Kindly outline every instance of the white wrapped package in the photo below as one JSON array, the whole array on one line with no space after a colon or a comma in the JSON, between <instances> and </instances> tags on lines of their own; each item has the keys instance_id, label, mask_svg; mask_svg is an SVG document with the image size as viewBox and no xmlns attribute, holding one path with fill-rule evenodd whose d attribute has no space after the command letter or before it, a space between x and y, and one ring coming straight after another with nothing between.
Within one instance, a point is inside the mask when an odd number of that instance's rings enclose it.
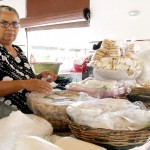
<instances>
[{"instance_id":1,"label":"white wrapped package","mask_svg":"<svg viewBox=\"0 0 150 150\"><path fill-rule=\"evenodd\" d=\"M33 135L37 136L44 137L45 135L52 134L53 130L53 129L50 123L44 119L35 115L31 114L23 114L23 113L19 111L14 111L16 112L12 112L9 116L2 119L0 119L0 127L1 131L0 138L0 150L13 150L16 140L19 136L26 135Z\"/></svg>"},{"instance_id":2,"label":"white wrapped package","mask_svg":"<svg viewBox=\"0 0 150 150\"><path fill-rule=\"evenodd\" d=\"M80 149L85 150L106 150L105 148L98 146L94 144L90 143L80 140L70 137L64 137L54 143L65 150L82 150Z\"/></svg>"},{"instance_id":3,"label":"white wrapped package","mask_svg":"<svg viewBox=\"0 0 150 150\"><path fill-rule=\"evenodd\" d=\"M141 61L143 65L142 74L141 72L140 76L136 79L138 84L142 84L143 82L148 81L150 80L150 74L149 76L150 69L149 65L150 67L150 48L149 50L145 50L141 52L138 53L137 56Z\"/></svg>"},{"instance_id":4,"label":"white wrapped package","mask_svg":"<svg viewBox=\"0 0 150 150\"><path fill-rule=\"evenodd\" d=\"M120 96L120 97L125 95L126 91L126 90L125 86L123 82L118 82L114 80L109 80L101 81L89 78L88 78L84 80L76 83L74 82L71 83L67 85L67 90L71 91L84 92L91 96L96 97L102 98L109 97L116 97Z\"/></svg>"},{"instance_id":5,"label":"white wrapped package","mask_svg":"<svg viewBox=\"0 0 150 150\"><path fill-rule=\"evenodd\" d=\"M15 149L16 150L63 150L63 149L54 144L43 139L39 137L33 136L23 136L25 137L20 137L16 144Z\"/></svg>"}]
</instances>

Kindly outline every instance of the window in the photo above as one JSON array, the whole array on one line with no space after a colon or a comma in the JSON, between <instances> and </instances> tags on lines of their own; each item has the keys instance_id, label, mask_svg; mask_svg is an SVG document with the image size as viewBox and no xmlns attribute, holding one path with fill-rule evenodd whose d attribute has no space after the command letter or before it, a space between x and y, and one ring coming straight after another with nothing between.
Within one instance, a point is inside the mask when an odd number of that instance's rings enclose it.
<instances>
[{"instance_id":1,"label":"window","mask_svg":"<svg viewBox=\"0 0 150 150\"><path fill-rule=\"evenodd\" d=\"M48 30L36 31L32 31L28 32L28 52L30 57L31 53L34 57L36 62L61 62L63 63L60 68L60 71L68 70L68 71L72 69L73 67L73 63L75 59L83 58L83 60L86 56L90 55L92 48L92 44L89 43L90 39L89 27L81 27L83 28L60 29Z\"/></svg>"}]
</instances>

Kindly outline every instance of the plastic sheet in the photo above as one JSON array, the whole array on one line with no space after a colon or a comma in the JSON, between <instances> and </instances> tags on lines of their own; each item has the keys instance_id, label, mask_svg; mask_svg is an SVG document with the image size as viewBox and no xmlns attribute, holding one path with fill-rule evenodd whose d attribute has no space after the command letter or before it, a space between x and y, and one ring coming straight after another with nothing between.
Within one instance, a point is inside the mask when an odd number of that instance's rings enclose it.
<instances>
[{"instance_id":1,"label":"plastic sheet","mask_svg":"<svg viewBox=\"0 0 150 150\"><path fill-rule=\"evenodd\" d=\"M105 98L105 99L88 101L76 102L73 103L67 107L67 112L71 119L75 122L81 125L85 125L96 128L102 128L118 130L136 130L141 129L150 125L150 111L146 110L142 106L143 104L137 104L132 103L125 99L121 99Z\"/></svg>"}]
</instances>

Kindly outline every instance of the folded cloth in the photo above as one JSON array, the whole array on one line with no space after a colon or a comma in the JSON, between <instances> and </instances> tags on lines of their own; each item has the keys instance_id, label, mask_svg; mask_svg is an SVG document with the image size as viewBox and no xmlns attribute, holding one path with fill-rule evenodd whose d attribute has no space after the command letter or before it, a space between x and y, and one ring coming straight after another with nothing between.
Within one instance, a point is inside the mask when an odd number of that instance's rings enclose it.
<instances>
[{"instance_id":1,"label":"folded cloth","mask_svg":"<svg viewBox=\"0 0 150 150\"><path fill-rule=\"evenodd\" d=\"M14 111L18 110L12 107L7 105L0 101L0 119L4 117L9 116L9 114L13 111Z\"/></svg>"}]
</instances>

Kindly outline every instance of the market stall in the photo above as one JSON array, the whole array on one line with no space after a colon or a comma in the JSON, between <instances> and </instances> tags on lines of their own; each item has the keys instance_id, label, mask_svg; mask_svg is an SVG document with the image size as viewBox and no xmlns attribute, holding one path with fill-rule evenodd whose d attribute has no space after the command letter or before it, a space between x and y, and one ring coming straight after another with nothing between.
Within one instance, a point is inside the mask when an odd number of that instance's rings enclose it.
<instances>
[{"instance_id":1,"label":"market stall","mask_svg":"<svg viewBox=\"0 0 150 150\"><path fill-rule=\"evenodd\" d=\"M117 17L115 21L114 20L118 11L113 11L113 15L110 19L111 9L115 10L116 3L102 0L96 5L97 0L91 0L91 16L93 19L89 18L91 31L95 33L94 37L96 41L94 43L101 41L101 46L94 51L91 59L80 64L78 59L74 64L74 68L76 71L80 71L80 80L70 80L72 79L59 76L55 82L51 82L51 88L46 80L53 78L49 75L45 78L36 78L32 81L43 81L39 86L38 92L33 90L26 91L24 104L28 107L32 114L26 114L14 108L9 110L3 103L12 106L10 101L0 97L3 114L0 114L0 150L148 150L150 147L149 137L150 139L150 78L149 74L150 58L150 50L142 51L139 46L137 49L136 42L145 38L149 38L149 32L141 30L140 25L134 26L135 20L127 17L119 21ZM139 17L141 11L133 10L127 14L131 17L136 16L137 21L143 14ZM92 74L90 77L86 76L81 77L81 73L86 72L86 65L92 68ZM54 66L52 70L57 74L59 69L60 63L53 64ZM34 66L35 72L40 73L37 69L40 69L41 63L34 63L39 67ZM132 1L131 3L124 1L124 6L134 6ZM47 88L51 90L50 92L43 91L44 83L46 83ZM3 80L8 82L13 80L7 75ZM127 40L121 40L119 39L122 35L127 37ZM137 39L131 40L132 36L136 34L137 32ZM149 29L149 23L146 24L144 18L141 19L146 25ZM58 88L58 84L63 85L63 89ZM124 9L120 12L124 15L126 11ZM111 37L116 32L117 38ZM2 60L7 61L7 57L2 57ZM25 68L30 68L30 65L25 64ZM119 7L122 3L118 0L117 0ZM9 26L14 24L12 23L6 22ZM27 79L30 79L28 75L24 75ZM108 18L108 23L103 20ZM17 69L17 73L23 75ZM150 9L145 6L146 11ZM132 31L127 30L130 28L133 29ZM49 65L49 63L44 63L44 65ZM97 13L96 10L102 10ZM98 14L100 18L96 19ZM20 80L24 80L24 78L19 78ZM149 17L145 17L149 21ZM98 23L94 22L98 19ZM113 26L109 26L111 22ZM128 28L124 28L124 24ZM13 95L13 91L9 93ZM18 93L23 91L21 89ZM103 19L103 13L105 17ZM99 12L104 11L104 13ZM102 25L100 29L100 24Z\"/></svg>"}]
</instances>

